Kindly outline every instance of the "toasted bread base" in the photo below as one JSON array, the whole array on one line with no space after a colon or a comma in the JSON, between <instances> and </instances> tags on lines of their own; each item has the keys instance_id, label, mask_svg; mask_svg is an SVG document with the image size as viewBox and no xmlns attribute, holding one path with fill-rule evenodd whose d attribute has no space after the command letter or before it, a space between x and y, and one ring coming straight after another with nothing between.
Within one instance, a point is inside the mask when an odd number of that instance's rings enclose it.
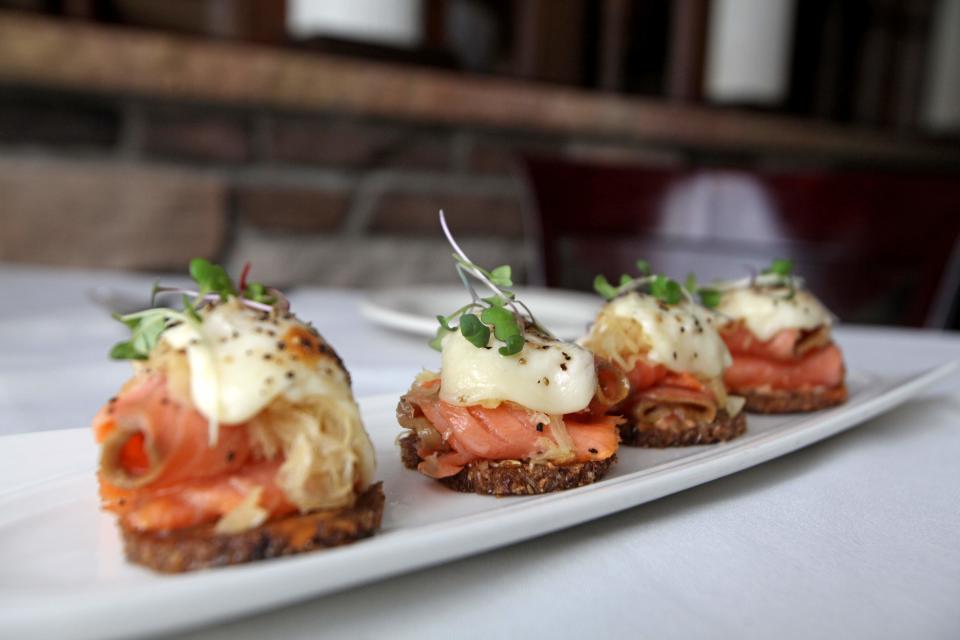
<instances>
[{"instance_id":1,"label":"toasted bread base","mask_svg":"<svg viewBox=\"0 0 960 640\"><path fill-rule=\"evenodd\" d=\"M234 534L216 534L213 525L205 525L167 532L140 532L120 526L127 559L160 572L175 573L242 563L294 554L347 544L372 535L380 525L385 501L381 483L375 483L359 496L352 507L294 515L268 522L254 529Z\"/></svg>"},{"instance_id":2,"label":"toasted bread base","mask_svg":"<svg viewBox=\"0 0 960 640\"><path fill-rule=\"evenodd\" d=\"M827 408L841 404L846 401L848 394L845 384L841 384L835 387L795 391L786 390L752 391L735 392L746 398L745 410L756 413L767 414L776 414L810 412Z\"/></svg>"},{"instance_id":3,"label":"toasted bread base","mask_svg":"<svg viewBox=\"0 0 960 640\"><path fill-rule=\"evenodd\" d=\"M448 487L459 492L498 496L519 495L536 495L580 487L600 480L617 460L615 455L604 460L558 465L547 463L533 463L516 460L471 462L455 475L436 480ZM417 452L417 436L412 433L400 438L401 458L406 468L415 469L422 460Z\"/></svg>"},{"instance_id":4,"label":"toasted bread base","mask_svg":"<svg viewBox=\"0 0 960 640\"><path fill-rule=\"evenodd\" d=\"M620 425L621 444L630 446L656 448L710 444L729 440L743 434L746 430L746 418L742 411L732 418L725 410L720 410L712 423L681 428L667 429L636 421L629 421Z\"/></svg>"}]
</instances>

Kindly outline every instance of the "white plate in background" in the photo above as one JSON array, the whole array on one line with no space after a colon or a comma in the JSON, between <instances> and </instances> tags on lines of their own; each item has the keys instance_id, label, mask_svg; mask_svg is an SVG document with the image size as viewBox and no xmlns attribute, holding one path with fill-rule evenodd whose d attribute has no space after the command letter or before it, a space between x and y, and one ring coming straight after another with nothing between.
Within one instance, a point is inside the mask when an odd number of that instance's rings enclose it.
<instances>
[{"instance_id":1,"label":"white plate in background","mask_svg":"<svg viewBox=\"0 0 960 640\"><path fill-rule=\"evenodd\" d=\"M369 292L366 298L361 304L361 312L366 318L385 327L429 337L435 334L438 324L436 316L449 314L470 301L469 295L462 286L414 286L395 288ZM585 334L588 325L593 321L603 302L598 295L568 290L531 287L517 287L513 290L535 315L538 321L560 338L574 340Z\"/></svg>"},{"instance_id":2,"label":"white plate in background","mask_svg":"<svg viewBox=\"0 0 960 640\"><path fill-rule=\"evenodd\" d=\"M109 638L162 633L249 614L497 548L620 511L770 460L841 432L898 405L956 369L955 362L916 375L892 378L853 373L848 377L849 399L843 406L807 415L749 416L747 434L725 444L666 449L620 448L618 463L607 478L591 486L547 495L501 499L455 492L401 465L395 439L400 430L394 415L397 395L375 397L360 401L363 417L375 446L387 500L382 531L375 536L344 547L244 565L173 576L159 575L125 562L113 517L99 511L94 471L97 451L89 429L22 434L0 438L0 636L15 638Z\"/></svg>"}]
</instances>

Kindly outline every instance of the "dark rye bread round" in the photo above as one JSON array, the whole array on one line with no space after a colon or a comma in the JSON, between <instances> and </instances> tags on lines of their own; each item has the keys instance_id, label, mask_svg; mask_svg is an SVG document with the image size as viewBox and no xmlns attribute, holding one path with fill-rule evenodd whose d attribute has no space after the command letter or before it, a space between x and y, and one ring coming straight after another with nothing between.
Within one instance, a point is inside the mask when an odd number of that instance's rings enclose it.
<instances>
[{"instance_id":1,"label":"dark rye bread round","mask_svg":"<svg viewBox=\"0 0 960 640\"><path fill-rule=\"evenodd\" d=\"M359 496L352 507L294 515L268 522L254 529L234 534L216 534L213 525L206 525L168 532L141 532L121 527L126 556L131 561L164 573L175 573L236 564L289 555L346 544L372 535L380 526L384 504L382 483L377 482Z\"/></svg>"},{"instance_id":2,"label":"dark rye bread round","mask_svg":"<svg viewBox=\"0 0 960 640\"><path fill-rule=\"evenodd\" d=\"M629 421L620 425L621 444L630 446L656 448L710 444L729 440L743 434L746 430L746 417L742 411L732 418L725 410L719 410L715 420L708 424L696 425L670 429L662 428L636 421Z\"/></svg>"},{"instance_id":3,"label":"dark rye bread round","mask_svg":"<svg viewBox=\"0 0 960 640\"><path fill-rule=\"evenodd\" d=\"M604 460L560 465L549 463L532 463L515 460L499 461L476 461L468 464L456 475L437 480L455 491L499 496L518 495L535 495L570 489L594 483L604 477L616 460L615 455ZM421 459L416 450L417 436L412 433L400 438L401 458L407 468L416 469Z\"/></svg>"},{"instance_id":4,"label":"dark rye bread round","mask_svg":"<svg viewBox=\"0 0 960 640\"><path fill-rule=\"evenodd\" d=\"M841 404L846 401L848 394L846 386L842 384L835 387L795 391L785 390L752 391L736 392L746 398L745 409L751 412L765 414L776 414L810 412L827 408Z\"/></svg>"}]
</instances>

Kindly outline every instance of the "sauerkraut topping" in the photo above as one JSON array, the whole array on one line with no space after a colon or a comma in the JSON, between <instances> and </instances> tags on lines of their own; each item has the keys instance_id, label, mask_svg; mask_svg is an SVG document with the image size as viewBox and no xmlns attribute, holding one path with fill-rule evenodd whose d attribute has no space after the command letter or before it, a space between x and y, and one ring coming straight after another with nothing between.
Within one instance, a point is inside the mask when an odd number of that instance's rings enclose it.
<instances>
[{"instance_id":1,"label":"sauerkraut topping","mask_svg":"<svg viewBox=\"0 0 960 640\"><path fill-rule=\"evenodd\" d=\"M537 439L538 452L529 460L534 463L549 462L556 464L566 464L575 458L574 444L562 416L544 414L537 418L539 422L550 424L551 438L542 437Z\"/></svg>"},{"instance_id":2,"label":"sauerkraut topping","mask_svg":"<svg viewBox=\"0 0 960 640\"><path fill-rule=\"evenodd\" d=\"M266 459L283 458L275 480L289 500L303 512L351 505L356 494L372 482L375 471L374 455L369 439L362 426L358 409L351 397L316 396L295 404L283 399L278 399L249 422L247 427L254 445Z\"/></svg>"},{"instance_id":3,"label":"sauerkraut topping","mask_svg":"<svg viewBox=\"0 0 960 640\"><path fill-rule=\"evenodd\" d=\"M588 334L579 342L594 353L611 360L630 372L639 360L661 365L675 372L687 372L706 380L719 378L732 361L728 349L716 330L717 316L705 308L688 301L682 301L676 304L667 304L646 293L630 292L604 305Z\"/></svg>"}]
</instances>

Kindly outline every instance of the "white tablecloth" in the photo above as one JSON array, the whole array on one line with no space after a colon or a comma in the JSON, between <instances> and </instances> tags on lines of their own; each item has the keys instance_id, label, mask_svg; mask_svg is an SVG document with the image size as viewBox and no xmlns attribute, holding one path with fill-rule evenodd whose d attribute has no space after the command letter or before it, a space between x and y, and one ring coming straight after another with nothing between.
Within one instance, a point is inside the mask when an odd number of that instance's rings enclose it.
<instances>
[{"instance_id":1,"label":"white tablecloth","mask_svg":"<svg viewBox=\"0 0 960 640\"><path fill-rule=\"evenodd\" d=\"M960 636L960 379L956 375L923 396L852 431L748 471L584 525L512 547L189 634L195 638L434 637L680 637L797 638L806 637L937 638ZM88 295L94 285L143 297L153 280L145 276L4 267L0 267L0 288L6 301L0 313L0 434L83 426L128 374L128 365L107 361L106 350L125 333ZM309 289L291 295L297 313L314 322L340 353L352 373L357 396L401 392L421 367L436 367L439 359L421 340L371 326L358 312L359 292ZM960 357L960 336L941 332L843 327L837 333L850 367L885 374L911 373Z\"/></svg>"}]
</instances>

